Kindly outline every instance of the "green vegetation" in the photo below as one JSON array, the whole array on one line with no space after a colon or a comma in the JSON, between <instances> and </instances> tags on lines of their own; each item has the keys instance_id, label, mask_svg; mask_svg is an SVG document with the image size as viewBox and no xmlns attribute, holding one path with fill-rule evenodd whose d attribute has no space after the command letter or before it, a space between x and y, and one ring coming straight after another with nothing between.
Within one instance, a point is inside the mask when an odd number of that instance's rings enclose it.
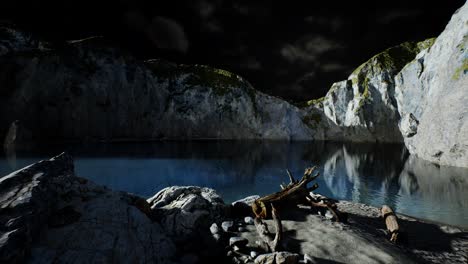
<instances>
[{"instance_id":1,"label":"green vegetation","mask_svg":"<svg viewBox=\"0 0 468 264\"><path fill-rule=\"evenodd\" d=\"M452 74L452 79L454 80L458 80L460 78L461 74L466 74L464 73L468 72L468 58L466 57L465 57L461 65L455 69L455 71L453 75Z\"/></svg>"},{"instance_id":2,"label":"green vegetation","mask_svg":"<svg viewBox=\"0 0 468 264\"><path fill-rule=\"evenodd\" d=\"M225 70L213 68L205 65L178 65L160 60L152 60L146 62L146 65L155 73L157 77L165 79L172 79L185 74L189 75L185 80L185 84L192 86L201 86L213 89L214 93L219 96L223 96L230 91L232 87L246 88L247 85L241 77L235 74Z\"/></svg>"}]
</instances>

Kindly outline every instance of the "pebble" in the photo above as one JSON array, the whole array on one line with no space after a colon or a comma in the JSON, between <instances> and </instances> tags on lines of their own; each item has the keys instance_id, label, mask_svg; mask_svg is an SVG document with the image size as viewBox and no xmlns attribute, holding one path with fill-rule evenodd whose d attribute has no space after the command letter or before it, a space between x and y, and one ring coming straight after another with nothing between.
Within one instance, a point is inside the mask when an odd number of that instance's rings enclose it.
<instances>
[{"instance_id":1,"label":"pebble","mask_svg":"<svg viewBox=\"0 0 468 264\"><path fill-rule=\"evenodd\" d=\"M254 219L252 217L248 216L244 218L244 222L247 224L254 224Z\"/></svg>"},{"instance_id":2,"label":"pebble","mask_svg":"<svg viewBox=\"0 0 468 264\"><path fill-rule=\"evenodd\" d=\"M214 236L214 234L218 234L219 232L219 228L217 224L215 223L213 223L210 227L210 231Z\"/></svg>"},{"instance_id":3,"label":"pebble","mask_svg":"<svg viewBox=\"0 0 468 264\"><path fill-rule=\"evenodd\" d=\"M328 209L325 215L325 218L329 219L333 219L334 216L333 215Z\"/></svg>"},{"instance_id":4,"label":"pebble","mask_svg":"<svg viewBox=\"0 0 468 264\"><path fill-rule=\"evenodd\" d=\"M234 224L234 222L232 221L223 221L221 225L223 230L226 232L232 231Z\"/></svg>"},{"instance_id":5,"label":"pebble","mask_svg":"<svg viewBox=\"0 0 468 264\"><path fill-rule=\"evenodd\" d=\"M231 237L229 240L229 245L232 246L243 247L247 245L248 244L248 240L246 238L240 237Z\"/></svg>"},{"instance_id":6,"label":"pebble","mask_svg":"<svg viewBox=\"0 0 468 264\"><path fill-rule=\"evenodd\" d=\"M248 230L244 227L242 226L241 226L239 227L238 228L239 233L240 232L244 232Z\"/></svg>"},{"instance_id":7,"label":"pebble","mask_svg":"<svg viewBox=\"0 0 468 264\"><path fill-rule=\"evenodd\" d=\"M313 257L309 256L308 254L304 254L304 263L310 264L315 263L316 263L316 262Z\"/></svg>"},{"instance_id":8,"label":"pebble","mask_svg":"<svg viewBox=\"0 0 468 264\"><path fill-rule=\"evenodd\" d=\"M219 241L221 239L221 235L219 234L214 234L213 237L216 241Z\"/></svg>"},{"instance_id":9,"label":"pebble","mask_svg":"<svg viewBox=\"0 0 468 264\"><path fill-rule=\"evenodd\" d=\"M254 260L258 255L259 254L255 251L251 251L250 254L250 255Z\"/></svg>"}]
</instances>

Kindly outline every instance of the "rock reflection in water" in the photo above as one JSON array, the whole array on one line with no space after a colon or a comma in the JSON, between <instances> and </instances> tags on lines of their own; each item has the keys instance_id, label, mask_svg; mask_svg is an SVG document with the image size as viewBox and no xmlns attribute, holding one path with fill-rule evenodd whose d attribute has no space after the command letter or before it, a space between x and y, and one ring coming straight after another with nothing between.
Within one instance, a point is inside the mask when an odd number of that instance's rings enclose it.
<instances>
[{"instance_id":1,"label":"rock reflection in water","mask_svg":"<svg viewBox=\"0 0 468 264\"><path fill-rule=\"evenodd\" d=\"M379 206L386 204L391 206L398 212L427 219L468 227L468 191L468 169L440 167L408 155L404 146L397 144L349 144L326 142L311 142L229 141L197 141L195 142L162 142L139 144L134 143L106 144L94 144L86 146L60 146L40 148L40 152L29 150L16 153L16 164L8 163L6 157L0 159L0 174L4 174L40 159L47 158L68 149L74 155L77 174L114 189L122 190L148 197L164 187L172 185L197 185L215 188L227 202L253 194L262 195L278 191L280 183L289 181L284 169L288 168L299 178L306 166L318 165L322 175L318 180L320 193L331 197Z\"/></svg>"}]
</instances>

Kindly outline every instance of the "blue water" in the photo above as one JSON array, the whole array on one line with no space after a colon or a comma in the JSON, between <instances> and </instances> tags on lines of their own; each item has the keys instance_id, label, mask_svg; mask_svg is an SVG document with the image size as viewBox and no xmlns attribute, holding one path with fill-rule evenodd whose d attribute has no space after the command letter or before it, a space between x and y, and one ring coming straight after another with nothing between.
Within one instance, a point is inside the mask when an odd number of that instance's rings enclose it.
<instances>
[{"instance_id":1,"label":"blue water","mask_svg":"<svg viewBox=\"0 0 468 264\"><path fill-rule=\"evenodd\" d=\"M75 170L77 175L117 190L128 191L148 198L163 188L172 185L195 185L215 188L227 203L254 194L262 195L278 191L281 182L289 182L285 169L289 169L295 177L300 177L307 166L317 165L321 174L317 181L320 187L315 191L330 197L363 203L379 207L385 203L401 213L425 219L459 226L468 227L468 169L437 166L425 161L409 156L403 145L387 144L350 144L318 142L301 142L211 141L191 142L122 143L116 144L95 144L84 146L51 146L8 154L0 157L0 175L4 175L31 163L57 154L65 150L73 154L75 161Z\"/></svg>"}]
</instances>

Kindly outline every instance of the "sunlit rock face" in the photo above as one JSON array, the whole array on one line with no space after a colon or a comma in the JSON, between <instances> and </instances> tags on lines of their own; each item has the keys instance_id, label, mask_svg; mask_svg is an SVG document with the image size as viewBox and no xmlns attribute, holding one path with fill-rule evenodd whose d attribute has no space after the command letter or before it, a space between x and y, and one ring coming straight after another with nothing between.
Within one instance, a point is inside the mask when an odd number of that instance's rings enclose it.
<instances>
[{"instance_id":1,"label":"sunlit rock face","mask_svg":"<svg viewBox=\"0 0 468 264\"><path fill-rule=\"evenodd\" d=\"M322 139L369 142L402 142L402 137L398 127L399 116L395 98L395 91L394 76L421 51L432 45L433 39L417 43L405 43L388 49L376 55L360 66L344 81L334 83L325 97L306 102L304 122L317 129Z\"/></svg>"},{"instance_id":2,"label":"sunlit rock face","mask_svg":"<svg viewBox=\"0 0 468 264\"><path fill-rule=\"evenodd\" d=\"M405 136L404 141L410 152L424 159L443 165L468 167L468 41L468 4L464 4L455 14L443 32L436 40L432 47L418 54L417 58L405 67L396 78L396 98L400 115L405 116L413 115L416 121L413 123L414 133L407 134L408 122L401 122L400 128Z\"/></svg>"},{"instance_id":3,"label":"sunlit rock face","mask_svg":"<svg viewBox=\"0 0 468 264\"><path fill-rule=\"evenodd\" d=\"M0 120L2 124L10 124L15 120L20 120L28 129L36 140L100 140L104 141L138 139L201 139L205 138L228 139L252 139L256 138L293 140L310 139L313 133L303 122L298 108L280 99L258 92L243 78L230 72L199 65L177 65L157 60L143 62L108 45L102 38L93 38L44 47L30 35L6 28L1 28L5 41L0 42L1 51L0 55L1 111ZM7 131L0 131L3 136Z\"/></svg>"}]
</instances>

